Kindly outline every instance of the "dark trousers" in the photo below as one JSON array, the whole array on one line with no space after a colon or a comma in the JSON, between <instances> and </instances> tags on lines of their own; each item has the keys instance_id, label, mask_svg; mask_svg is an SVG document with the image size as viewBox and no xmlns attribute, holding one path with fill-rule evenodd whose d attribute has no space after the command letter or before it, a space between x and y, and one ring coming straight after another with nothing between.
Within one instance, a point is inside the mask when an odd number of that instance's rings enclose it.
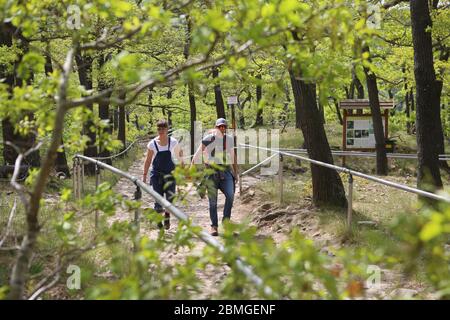
<instances>
[{"instance_id":1,"label":"dark trousers","mask_svg":"<svg viewBox=\"0 0 450 320\"><path fill-rule=\"evenodd\" d=\"M209 178L207 184L207 189L209 204L209 210L211 222L211 226L218 227L217 201L218 195L218 190L221 190L225 197L225 202L223 216L222 222L223 220L230 219L231 215L232 206L233 206L235 188L234 183L234 178L231 172L229 170L220 173L221 177L220 178L219 173Z\"/></svg>"},{"instance_id":2,"label":"dark trousers","mask_svg":"<svg viewBox=\"0 0 450 320\"><path fill-rule=\"evenodd\" d=\"M150 177L150 183L155 191L159 194L164 197L165 196L168 201L172 203L175 196L176 188L176 182L172 175L168 174L156 173L152 173ZM155 201L154 210L157 212L162 212L164 211L162 207L159 203Z\"/></svg>"}]
</instances>

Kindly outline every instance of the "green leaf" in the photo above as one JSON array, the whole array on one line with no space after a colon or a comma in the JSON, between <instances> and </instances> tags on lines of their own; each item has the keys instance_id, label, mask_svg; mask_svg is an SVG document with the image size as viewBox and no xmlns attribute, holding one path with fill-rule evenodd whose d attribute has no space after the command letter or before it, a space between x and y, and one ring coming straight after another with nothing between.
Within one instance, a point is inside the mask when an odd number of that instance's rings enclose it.
<instances>
[{"instance_id":1,"label":"green leaf","mask_svg":"<svg viewBox=\"0 0 450 320\"><path fill-rule=\"evenodd\" d=\"M289 13L298 8L298 1L296 0L284 0L280 3L279 10L280 14L285 14Z\"/></svg>"},{"instance_id":2,"label":"green leaf","mask_svg":"<svg viewBox=\"0 0 450 320\"><path fill-rule=\"evenodd\" d=\"M439 221L435 221L431 220L433 221L428 222L422 229L419 235L420 239L425 242L427 242L434 238L438 236L442 233L442 226Z\"/></svg>"},{"instance_id":3,"label":"green leaf","mask_svg":"<svg viewBox=\"0 0 450 320\"><path fill-rule=\"evenodd\" d=\"M274 4L272 3L267 3L262 7L261 12L261 16L265 18L271 16L275 13L276 8Z\"/></svg>"}]
</instances>

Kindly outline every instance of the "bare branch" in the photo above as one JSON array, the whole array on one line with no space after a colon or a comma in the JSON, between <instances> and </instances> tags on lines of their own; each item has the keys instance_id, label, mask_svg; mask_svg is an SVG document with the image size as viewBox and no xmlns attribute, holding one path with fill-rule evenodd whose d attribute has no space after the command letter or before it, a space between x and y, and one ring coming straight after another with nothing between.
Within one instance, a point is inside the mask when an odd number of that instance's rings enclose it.
<instances>
[{"instance_id":1,"label":"bare branch","mask_svg":"<svg viewBox=\"0 0 450 320\"><path fill-rule=\"evenodd\" d=\"M107 43L106 38L108 34L108 29L105 29L103 34L102 35L98 40L88 43L84 44L80 46L80 50L90 50L88 49L101 50L106 49L112 47L121 42L132 37L141 30L141 27L138 27L130 32L118 37L112 41L108 42Z\"/></svg>"},{"instance_id":2,"label":"bare branch","mask_svg":"<svg viewBox=\"0 0 450 320\"><path fill-rule=\"evenodd\" d=\"M11 186L15 189L19 196L26 210L29 208L29 201L27 197L27 192L25 188L17 182L19 173L20 173L21 164L25 156L21 153L19 153L16 159L13 174L10 182Z\"/></svg>"},{"instance_id":3,"label":"bare branch","mask_svg":"<svg viewBox=\"0 0 450 320\"><path fill-rule=\"evenodd\" d=\"M84 105L96 103L100 101L106 101L103 99L120 104L128 104L134 101L139 95L143 91L148 88L164 82L175 80L179 75L181 73L186 70L203 64L208 61L209 57L207 54L202 57L193 59L177 67L167 71L160 77L149 79L140 83L125 86L121 91L124 92L129 92L133 91L133 95L126 100L122 100L110 98L106 98L113 92L112 88L99 92L98 94L68 101L65 103L65 107L69 109ZM202 66L195 70L199 71L223 64L226 60L227 57L233 54L238 54L249 48L253 41L249 40L235 50L225 55L220 59L214 62ZM208 53L212 52L211 48ZM215 45L214 41L213 45Z\"/></svg>"},{"instance_id":4,"label":"bare branch","mask_svg":"<svg viewBox=\"0 0 450 320\"><path fill-rule=\"evenodd\" d=\"M182 111L187 112L187 109L181 107L170 105L153 105L141 103L137 103L138 106L148 107L157 108L166 109L170 110L173 109Z\"/></svg>"}]
</instances>

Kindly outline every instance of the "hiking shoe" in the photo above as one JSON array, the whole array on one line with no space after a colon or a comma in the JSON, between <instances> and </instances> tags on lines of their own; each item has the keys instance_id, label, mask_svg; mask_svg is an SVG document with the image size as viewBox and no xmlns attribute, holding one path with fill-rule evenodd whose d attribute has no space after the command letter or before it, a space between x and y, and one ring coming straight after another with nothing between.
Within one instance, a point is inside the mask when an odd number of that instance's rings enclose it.
<instances>
[{"instance_id":1,"label":"hiking shoe","mask_svg":"<svg viewBox=\"0 0 450 320\"><path fill-rule=\"evenodd\" d=\"M165 216L164 223L164 227L167 231L170 227L170 213L167 213L166 211Z\"/></svg>"},{"instance_id":2,"label":"hiking shoe","mask_svg":"<svg viewBox=\"0 0 450 320\"><path fill-rule=\"evenodd\" d=\"M211 229L210 234L213 236L218 236L218 228L214 226L212 226Z\"/></svg>"}]
</instances>

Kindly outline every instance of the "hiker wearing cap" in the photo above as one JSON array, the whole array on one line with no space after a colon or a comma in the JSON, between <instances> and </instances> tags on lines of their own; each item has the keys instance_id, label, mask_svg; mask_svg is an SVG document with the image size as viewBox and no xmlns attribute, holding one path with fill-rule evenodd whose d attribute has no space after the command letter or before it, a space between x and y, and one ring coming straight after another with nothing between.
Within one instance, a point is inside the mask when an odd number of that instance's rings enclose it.
<instances>
[{"instance_id":1,"label":"hiker wearing cap","mask_svg":"<svg viewBox=\"0 0 450 320\"><path fill-rule=\"evenodd\" d=\"M176 139L168 136L168 122L165 120L159 120L157 123L158 136L151 140L147 146L147 154L144 166L143 181L147 183L150 182L154 190L171 202L173 201L175 195L176 187L175 180L171 172L175 169L175 164L173 160L173 154L180 160L181 166L183 166L182 151ZM170 229L170 214L165 211L164 224L165 229ZM161 213L164 211L161 205L155 201L154 208L156 212ZM150 167L151 165L150 178L148 182L147 175ZM157 225L161 228L162 224Z\"/></svg>"},{"instance_id":2,"label":"hiker wearing cap","mask_svg":"<svg viewBox=\"0 0 450 320\"><path fill-rule=\"evenodd\" d=\"M232 136L226 134L227 122L224 118L218 118L215 124L215 130L203 138L202 143L194 155L191 165L195 163L198 156L206 151L207 155L205 162L206 166L215 170L207 179L206 184L206 189L208 194L209 206L209 210L211 222L211 235L218 236L218 223L217 204L218 190L221 190L225 197L225 202L222 222L230 219L234 198L235 188L235 184L237 180L237 164L234 149L234 141Z\"/></svg>"}]
</instances>

